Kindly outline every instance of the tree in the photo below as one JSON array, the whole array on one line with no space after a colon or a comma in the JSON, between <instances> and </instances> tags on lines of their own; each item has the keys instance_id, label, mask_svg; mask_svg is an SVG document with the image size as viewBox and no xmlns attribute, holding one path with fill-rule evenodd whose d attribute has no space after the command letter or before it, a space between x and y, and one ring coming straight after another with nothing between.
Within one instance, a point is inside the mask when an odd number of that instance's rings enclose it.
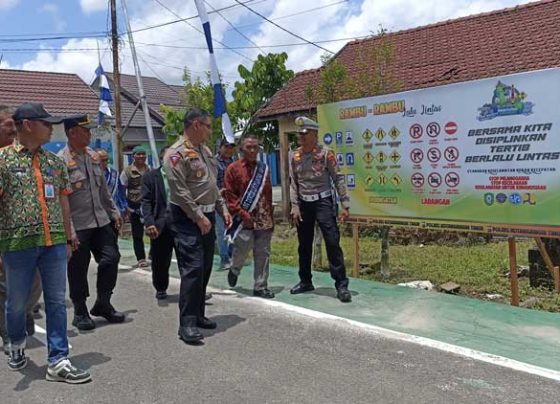
<instances>
[{"instance_id":1,"label":"tree","mask_svg":"<svg viewBox=\"0 0 560 404\"><path fill-rule=\"evenodd\" d=\"M211 113L213 112L214 98L214 92L209 73L207 71L205 80L198 78L193 81L189 70L185 68L183 76L183 80L185 84L183 91L179 93L179 97L185 102L186 108L178 110L164 105L160 105L160 110L164 115L165 123L163 127L163 132L167 135L168 143L171 144L183 133L183 119L185 114L188 109L195 107L201 108ZM213 118L212 134L207 144L211 147L222 137L221 118Z\"/></svg>"},{"instance_id":2,"label":"tree","mask_svg":"<svg viewBox=\"0 0 560 404\"><path fill-rule=\"evenodd\" d=\"M285 67L288 55L284 52L278 54L270 53L265 56L260 54L250 70L239 64L238 71L243 81L235 82L232 94L233 100L228 107L232 113L235 129L256 134L261 138L266 151L271 151L277 146L278 132L278 126L276 121L268 122L256 122L254 117L256 112L271 99L274 94L281 88L294 76L294 72Z\"/></svg>"},{"instance_id":3,"label":"tree","mask_svg":"<svg viewBox=\"0 0 560 404\"><path fill-rule=\"evenodd\" d=\"M395 46L386 39L386 30L380 27L374 44L367 47L363 46L359 47L356 54L355 65L356 74L351 75L345 65L332 55L326 54L321 56L322 67L320 69L320 77L318 85L309 85L306 89L306 96L309 102L316 105L341 101L342 100L369 97L398 91L402 87L402 83L393 78L390 66L394 63Z\"/></svg>"}]
</instances>

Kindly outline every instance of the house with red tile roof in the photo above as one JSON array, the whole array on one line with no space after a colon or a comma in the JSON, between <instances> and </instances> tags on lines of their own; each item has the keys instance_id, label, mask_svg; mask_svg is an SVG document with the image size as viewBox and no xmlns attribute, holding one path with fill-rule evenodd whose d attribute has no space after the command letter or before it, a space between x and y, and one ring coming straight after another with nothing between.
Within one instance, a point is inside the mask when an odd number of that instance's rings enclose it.
<instances>
[{"instance_id":1,"label":"house with red tile roof","mask_svg":"<svg viewBox=\"0 0 560 404\"><path fill-rule=\"evenodd\" d=\"M25 102L34 102L43 104L46 110L53 115L64 116L76 114L87 114L96 117L99 106L99 97L77 74L0 69L0 105L14 109ZM51 142L47 148L54 152L63 147L66 141L66 136L62 125L55 125Z\"/></svg>"},{"instance_id":2,"label":"house with red tile roof","mask_svg":"<svg viewBox=\"0 0 560 404\"><path fill-rule=\"evenodd\" d=\"M77 74L0 69L0 105L15 108L24 102L41 102L51 114L65 116L75 114L88 114L96 119L98 113L99 103L97 79L90 88ZM128 125L124 137L124 152L131 151L134 146L148 143L147 132L142 108L135 109L140 97L135 76L122 74L121 78L122 120L124 126ZM165 119L159 110L161 103L178 109L184 108L184 103L179 95L184 90L182 86L169 85L154 77L143 77L144 87L149 109L154 135L159 148L168 142L162 129ZM55 125L53 150L59 149L65 141L65 135L61 126ZM112 75L108 72L108 80L114 94Z\"/></svg>"},{"instance_id":3,"label":"house with red tile roof","mask_svg":"<svg viewBox=\"0 0 560 404\"><path fill-rule=\"evenodd\" d=\"M362 53L384 41L392 45L395 53L390 71L393 78L401 84L399 91L418 89L560 66L560 0L543 0L511 8L469 16L387 34L349 42L333 57L346 67L350 77L357 77L364 66L358 62ZM256 113L259 120L278 120L281 133L293 129L293 119L300 114L315 114L316 106L305 93L309 87L316 87L320 81L321 68L299 72Z\"/></svg>"},{"instance_id":4,"label":"house with red tile roof","mask_svg":"<svg viewBox=\"0 0 560 404\"><path fill-rule=\"evenodd\" d=\"M40 102L52 115L67 115L83 113L96 115L99 105L99 97L77 74L0 69L0 104L14 108L25 102Z\"/></svg>"},{"instance_id":5,"label":"house with red tile roof","mask_svg":"<svg viewBox=\"0 0 560 404\"><path fill-rule=\"evenodd\" d=\"M380 46L383 40L394 49L393 63L388 68L393 80L400 84L397 92L437 86L560 66L560 0L542 0L515 7L474 15L354 41L347 43L333 58L345 66L350 78L357 79L368 65L360 62L370 49ZM264 105L256 114L257 119L263 121L277 120L279 124L281 177L284 213L288 211L288 148L287 133L295 130L294 119L300 115L315 115L317 106L308 95L309 88L319 88L322 68L300 71ZM365 94L371 96L382 94Z\"/></svg>"}]
</instances>

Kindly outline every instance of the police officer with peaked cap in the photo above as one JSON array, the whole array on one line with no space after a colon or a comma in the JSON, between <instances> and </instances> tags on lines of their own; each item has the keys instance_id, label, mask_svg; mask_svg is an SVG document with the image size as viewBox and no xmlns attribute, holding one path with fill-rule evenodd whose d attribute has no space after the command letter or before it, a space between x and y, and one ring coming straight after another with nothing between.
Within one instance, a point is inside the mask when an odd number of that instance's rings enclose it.
<instances>
[{"instance_id":1,"label":"police officer with peaked cap","mask_svg":"<svg viewBox=\"0 0 560 404\"><path fill-rule=\"evenodd\" d=\"M120 256L117 241L117 233L112 229L113 223L117 232L122 227L122 219L109 192L98 154L89 147L91 140L90 129L97 125L86 115L76 115L64 119L64 128L69 142L58 154L66 163L72 190L69 199L73 228L80 245L74 245L75 251L68 264L68 276L70 296L74 306L74 317L72 324L81 330L92 330L96 325L89 315L85 301L89 295L87 273L92 253L98 265L97 282L97 299L90 312L93 316L104 317L109 323L122 323L125 319L125 314L115 310L110 301L117 279Z\"/></svg>"},{"instance_id":2,"label":"police officer with peaked cap","mask_svg":"<svg viewBox=\"0 0 560 404\"><path fill-rule=\"evenodd\" d=\"M351 295L348 289L348 280L346 273L343 254L340 244L340 234L336 218L335 196L332 184L335 188L342 206L340 221L344 222L349 216L349 198L344 181L344 177L340 172L334 152L326 147L319 145L317 141L319 127L317 122L305 117L298 117L295 121L298 131L298 140L299 146L293 154L290 163L290 172L291 180L290 185L291 215L293 223L297 226L299 245L298 251L299 257L299 272L300 282L290 290L290 294L297 294L315 290L312 281L311 265L315 223L318 222L325 241L331 276L335 281L338 299L342 302L351 302Z\"/></svg>"},{"instance_id":3,"label":"police officer with peaked cap","mask_svg":"<svg viewBox=\"0 0 560 404\"><path fill-rule=\"evenodd\" d=\"M167 176L169 188L169 207L171 215L171 230L175 232L174 241L181 281L179 298L180 324L178 332L180 339L189 344L198 344L203 338L199 328L212 329L217 327L216 323L205 316L205 295L212 267L216 236L214 231L215 215L222 215L226 229L231 226L231 218L218 189L216 180L217 174L217 163L210 150L205 144L212 132L211 116L208 112L198 108L193 108L184 115L184 135L169 148L164 158L164 169Z\"/></svg>"}]
</instances>

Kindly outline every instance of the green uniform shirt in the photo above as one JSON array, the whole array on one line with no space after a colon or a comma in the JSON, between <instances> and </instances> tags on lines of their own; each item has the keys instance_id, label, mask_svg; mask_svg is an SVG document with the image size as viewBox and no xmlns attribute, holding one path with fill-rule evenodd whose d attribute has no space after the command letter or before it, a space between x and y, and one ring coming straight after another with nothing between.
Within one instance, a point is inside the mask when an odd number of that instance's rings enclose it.
<instances>
[{"instance_id":1,"label":"green uniform shirt","mask_svg":"<svg viewBox=\"0 0 560 404\"><path fill-rule=\"evenodd\" d=\"M72 191L69 185L69 180L67 170L62 160L52 153L40 148L33 154L22 145L17 142L0 150L0 252L16 251L34 247L43 247L66 243L66 237L59 198L60 194L69 195Z\"/></svg>"}]
</instances>

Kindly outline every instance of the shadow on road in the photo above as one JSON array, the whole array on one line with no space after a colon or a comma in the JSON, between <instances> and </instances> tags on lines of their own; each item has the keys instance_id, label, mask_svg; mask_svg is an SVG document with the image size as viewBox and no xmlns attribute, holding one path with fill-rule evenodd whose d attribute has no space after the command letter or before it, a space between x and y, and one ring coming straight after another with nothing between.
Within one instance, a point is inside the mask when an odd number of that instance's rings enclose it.
<instances>
[{"instance_id":1,"label":"shadow on road","mask_svg":"<svg viewBox=\"0 0 560 404\"><path fill-rule=\"evenodd\" d=\"M337 299L337 293L335 288L334 287L330 288L326 287L319 287L314 290L315 291L307 292L308 293L313 294L321 296L331 297L335 299ZM358 295L360 294L357 291L349 290L352 296L354 297Z\"/></svg>"},{"instance_id":2,"label":"shadow on road","mask_svg":"<svg viewBox=\"0 0 560 404\"><path fill-rule=\"evenodd\" d=\"M14 391L24 391L28 389L32 382L39 380L44 381L46 372L47 364L40 367L36 365L33 361L29 360L27 367L21 371L22 378L14 388ZM112 358L102 353L96 352L90 352L77 355L70 358L74 366L88 370L95 366L105 363L113 359Z\"/></svg>"},{"instance_id":3,"label":"shadow on road","mask_svg":"<svg viewBox=\"0 0 560 404\"><path fill-rule=\"evenodd\" d=\"M209 318L217 323L217 328L212 330L201 330L206 338L223 332L229 329L236 326L242 322L246 321L246 318L239 316L235 314L231 314L227 315L216 315Z\"/></svg>"}]
</instances>

